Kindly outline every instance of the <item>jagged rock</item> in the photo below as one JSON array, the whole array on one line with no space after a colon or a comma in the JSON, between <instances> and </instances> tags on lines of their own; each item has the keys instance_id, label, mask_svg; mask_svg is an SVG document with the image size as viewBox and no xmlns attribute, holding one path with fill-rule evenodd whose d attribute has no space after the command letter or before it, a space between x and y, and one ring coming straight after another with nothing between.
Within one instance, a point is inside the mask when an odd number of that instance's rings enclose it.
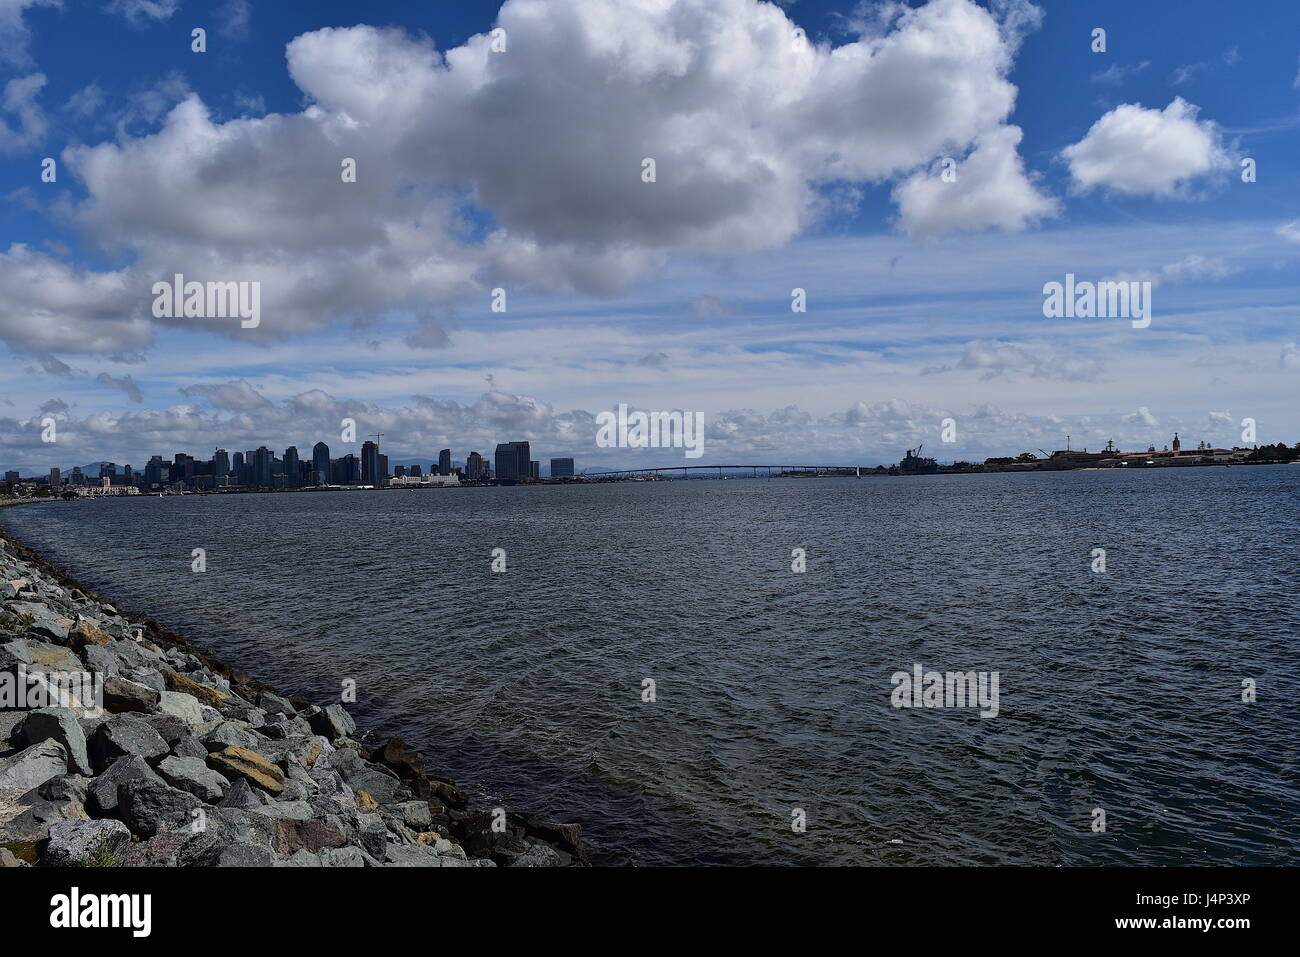
<instances>
[{"instance_id":1,"label":"jagged rock","mask_svg":"<svg viewBox=\"0 0 1300 957\"><path fill-rule=\"evenodd\" d=\"M178 717L189 725L194 726L200 724L204 720L199 701L193 696L185 692L163 691L160 695L158 709L161 713Z\"/></svg>"},{"instance_id":2,"label":"jagged rock","mask_svg":"<svg viewBox=\"0 0 1300 957\"><path fill-rule=\"evenodd\" d=\"M91 621L83 619L76 624L67 634L67 644L78 652L84 652L87 646L108 646L114 639Z\"/></svg>"},{"instance_id":3,"label":"jagged rock","mask_svg":"<svg viewBox=\"0 0 1300 957\"><path fill-rule=\"evenodd\" d=\"M213 768L229 778L240 777L274 795L278 795L283 790L285 778L283 772L260 755L248 749L240 747L227 747L222 750L209 755L208 762Z\"/></svg>"},{"instance_id":4,"label":"jagged rock","mask_svg":"<svg viewBox=\"0 0 1300 957\"><path fill-rule=\"evenodd\" d=\"M243 722L257 728L267 722L268 715L266 711L249 703L231 692L220 707L220 713L226 718Z\"/></svg>"},{"instance_id":5,"label":"jagged rock","mask_svg":"<svg viewBox=\"0 0 1300 957\"><path fill-rule=\"evenodd\" d=\"M5 810L0 806L0 839L8 843L17 842L39 842L46 839L50 826L63 821L88 819L84 806L77 800L50 801L40 798L37 793L29 793L21 798L23 803Z\"/></svg>"},{"instance_id":6,"label":"jagged rock","mask_svg":"<svg viewBox=\"0 0 1300 957\"><path fill-rule=\"evenodd\" d=\"M17 857L6 847L0 847L0 868L21 867L30 866L27 862L22 860Z\"/></svg>"},{"instance_id":7,"label":"jagged rock","mask_svg":"<svg viewBox=\"0 0 1300 957\"><path fill-rule=\"evenodd\" d=\"M296 714L297 710L287 699L268 691L262 691L257 700L258 707L264 710L268 715L281 714L292 716Z\"/></svg>"},{"instance_id":8,"label":"jagged rock","mask_svg":"<svg viewBox=\"0 0 1300 957\"><path fill-rule=\"evenodd\" d=\"M103 690L103 706L106 711L116 714L121 713L131 713L150 714L156 709L160 698L159 692L148 687L124 678L117 674L113 674L105 679Z\"/></svg>"},{"instance_id":9,"label":"jagged rock","mask_svg":"<svg viewBox=\"0 0 1300 957\"><path fill-rule=\"evenodd\" d=\"M133 832L144 837L151 837L160 831L191 824L194 819L193 812L204 807L204 803L192 794L169 785L156 777L152 780L141 778L125 782L119 786L119 809L122 819Z\"/></svg>"},{"instance_id":10,"label":"jagged rock","mask_svg":"<svg viewBox=\"0 0 1300 957\"><path fill-rule=\"evenodd\" d=\"M88 803L89 789L94 779L83 775L70 773L49 780L37 789L38 796L43 799L54 802L75 802L84 806Z\"/></svg>"},{"instance_id":11,"label":"jagged rock","mask_svg":"<svg viewBox=\"0 0 1300 957\"><path fill-rule=\"evenodd\" d=\"M121 670L121 660L110 648L91 645L84 648L82 652L88 671L102 675L106 677L119 675Z\"/></svg>"},{"instance_id":12,"label":"jagged rock","mask_svg":"<svg viewBox=\"0 0 1300 957\"><path fill-rule=\"evenodd\" d=\"M299 850L287 860L279 862L279 866L296 867L319 867L323 866L319 857L306 850Z\"/></svg>"},{"instance_id":13,"label":"jagged rock","mask_svg":"<svg viewBox=\"0 0 1300 957\"><path fill-rule=\"evenodd\" d=\"M117 863L120 854L131 842L131 834L127 827L118 820L107 819L103 820L68 820L50 825L48 842L41 860L42 866L82 866L91 863L103 866Z\"/></svg>"},{"instance_id":14,"label":"jagged rock","mask_svg":"<svg viewBox=\"0 0 1300 957\"><path fill-rule=\"evenodd\" d=\"M98 770L104 770L120 757L135 755L148 759L168 754L170 749L156 730L140 718L125 714L117 714L105 721L90 740L89 752L94 767Z\"/></svg>"},{"instance_id":15,"label":"jagged rock","mask_svg":"<svg viewBox=\"0 0 1300 957\"><path fill-rule=\"evenodd\" d=\"M362 789L357 789L355 792L357 807L364 812L373 812L378 810L379 804L369 793Z\"/></svg>"},{"instance_id":16,"label":"jagged rock","mask_svg":"<svg viewBox=\"0 0 1300 957\"><path fill-rule=\"evenodd\" d=\"M409 867L438 867L441 863L440 856L433 847L417 844L405 845L387 844L385 861L388 866Z\"/></svg>"},{"instance_id":17,"label":"jagged rock","mask_svg":"<svg viewBox=\"0 0 1300 957\"><path fill-rule=\"evenodd\" d=\"M302 716L308 721L312 730L332 741L349 736L356 730L356 723L341 704L333 704L324 709L315 708L305 711Z\"/></svg>"},{"instance_id":18,"label":"jagged rock","mask_svg":"<svg viewBox=\"0 0 1300 957\"><path fill-rule=\"evenodd\" d=\"M569 862L565 855L544 843L528 843L520 853L512 849L494 848L492 858L499 866L510 867L553 867L566 866Z\"/></svg>"},{"instance_id":19,"label":"jagged rock","mask_svg":"<svg viewBox=\"0 0 1300 957\"><path fill-rule=\"evenodd\" d=\"M259 745L259 738L249 729L232 722L224 722L206 734L201 735L200 739L210 752L217 752L230 747L238 747L252 750Z\"/></svg>"},{"instance_id":20,"label":"jagged rock","mask_svg":"<svg viewBox=\"0 0 1300 957\"><path fill-rule=\"evenodd\" d=\"M169 756L159 763L157 769L159 775L172 786L188 792L210 803L219 801L230 787L230 782L220 774L208 767L202 758Z\"/></svg>"},{"instance_id":21,"label":"jagged rock","mask_svg":"<svg viewBox=\"0 0 1300 957\"><path fill-rule=\"evenodd\" d=\"M140 779L154 781L160 784L164 783L142 757L135 755L120 758L102 774L92 780L88 790L87 808L96 816L108 816L116 813L119 805L119 790L120 786L131 781Z\"/></svg>"},{"instance_id":22,"label":"jagged rock","mask_svg":"<svg viewBox=\"0 0 1300 957\"><path fill-rule=\"evenodd\" d=\"M360 849L350 846L335 848L328 848L319 852L323 864L328 867L367 867L366 856Z\"/></svg>"},{"instance_id":23,"label":"jagged rock","mask_svg":"<svg viewBox=\"0 0 1300 957\"><path fill-rule=\"evenodd\" d=\"M51 779L67 773L68 757L64 745L54 740L47 740L31 746L8 758L0 759L0 789L11 789L21 792L34 790Z\"/></svg>"},{"instance_id":24,"label":"jagged rock","mask_svg":"<svg viewBox=\"0 0 1300 957\"><path fill-rule=\"evenodd\" d=\"M188 694L202 703L219 710L226 697L224 694L197 682L190 678L168 669L162 669L161 674L168 690Z\"/></svg>"},{"instance_id":25,"label":"jagged rock","mask_svg":"<svg viewBox=\"0 0 1300 957\"><path fill-rule=\"evenodd\" d=\"M401 819L406 826L417 832L426 830L432 825L432 815L428 803L423 801L407 801L392 806L393 813Z\"/></svg>"},{"instance_id":26,"label":"jagged rock","mask_svg":"<svg viewBox=\"0 0 1300 957\"><path fill-rule=\"evenodd\" d=\"M89 775L92 771L85 734L72 710L68 708L57 707L39 709L28 713L18 732L22 744L35 745L47 740L56 741L64 746L69 769L80 774Z\"/></svg>"},{"instance_id":27,"label":"jagged rock","mask_svg":"<svg viewBox=\"0 0 1300 957\"><path fill-rule=\"evenodd\" d=\"M560 849L583 861L588 857L582 839L581 826L573 823L560 823L534 816L526 819L525 828L528 834Z\"/></svg>"},{"instance_id":28,"label":"jagged rock","mask_svg":"<svg viewBox=\"0 0 1300 957\"><path fill-rule=\"evenodd\" d=\"M248 844L233 844L222 850L217 867L271 867L275 862L275 856L270 848Z\"/></svg>"},{"instance_id":29,"label":"jagged rock","mask_svg":"<svg viewBox=\"0 0 1300 957\"><path fill-rule=\"evenodd\" d=\"M347 835L341 830L331 826L326 822L315 817L304 820L279 819L275 821L276 831L274 846L279 855L289 857L299 850L305 849L314 853L329 848L341 848L348 844Z\"/></svg>"},{"instance_id":30,"label":"jagged rock","mask_svg":"<svg viewBox=\"0 0 1300 957\"><path fill-rule=\"evenodd\" d=\"M21 640L13 640L0 645L0 672L14 672L19 664L26 665L31 665L33 661L28 644Z\"/></svg>"},{"instance_id":31,"label":"jagged rock","mask_svg":"<svg viewBox=\"0 0 1300 957\"><path fill-rule=\"evenodd\" d=\"M130 680L147 687L161 695L167 688L160 674L150 666L143 668L133 668L124 672L124 676Z\"/></svg>"},{"instance_id":32,"label":"jagged rock","mask_svg":"<svg viewBox=\"0 0 1300 957\"><path fill-rule=\"evenodd\" d=\"M49 673L53 672L62 675L78 675L85 672L85 667L79 658L68 649L60 645L37 641L27 640L26 645L33 662L26 668L29 674Z\"/></svg>"},{"instance_id":33,"label":"jagged rock","mask_svg":"<svg viewBox=\"0 0 1300 957\"><path fill-rule=\"evenodd\" d=\"M10 601L5 604L6 611L18 616L29 616L33 619L32 624L28 626L28 633L48 637L59 642L66 641L72 621L56 615L47 605L23 601ZM59 670L75 670L70 667Z\"/></svg>"},{"instance_id":34,"label":"jagged rock","mask_svg":"<svg viewBox=\"0 0 1300 957\"><path fill-rule=\"evenodd\" d=\"M181 846L190 835L183 832L168 831L158 834L147 840L134 844L123 853L122 867L175 867Z\"/></svg>"},{"instance_id":35,"label":"jagged rock","mask_svg":"<svg viewBox=\"0 0 1300 957\"><path fill-rule=\"evenodd\" d=\"M361 814L358 819L359 842L364 850L373 857L380 861L384 860L388 841L388 832L387 827L380 814Z\"/></svg>"},{"instance_id":36,"label":"jagged rock","mask_svg":"<svg viewBox=\"0 0 1300 957\"><path fill-rule=\"evenodd\" d=\"M196 736L188 735L172 742L172 753L178 757L197 758L205 761L209 751Z\"/></svg>"},{"instance_id":37,"label":"jagged rock","mask_svg":"<svg viewBox=\"0 0 1300 957\"><path fill-rule=\"evenodd\" d=\"M255 791L243 777L235 779L226 794L218 804L224 808L249 809L258 809L266 803L266 799L261 791Z\"/></svg>"},{"instance_id":38,"label":"jagged rock","mask_svg":"<svg viewBox=\"0 0 1300 957\"><path fill-rule=\"evenodd\" d=\"M312 808L306 801L300 800L271 802L256 809L256 812L274 819L304 821L312 819L314 815Z\"/></svg>"},{"instance_id":39,"label":"jagged rock","mask_svg":"<svg viewBox=\"0 0 1300 957\"><path fill-rule=\"evenodd\" d=\"M187 736L192 736L195 730L186 720L174 714L159 713L143 716L143 720L152 727L169 746L174 748L175 744ZM206 758L207 749L203 748L202 756Z\"/></svg>"}]
</instances>

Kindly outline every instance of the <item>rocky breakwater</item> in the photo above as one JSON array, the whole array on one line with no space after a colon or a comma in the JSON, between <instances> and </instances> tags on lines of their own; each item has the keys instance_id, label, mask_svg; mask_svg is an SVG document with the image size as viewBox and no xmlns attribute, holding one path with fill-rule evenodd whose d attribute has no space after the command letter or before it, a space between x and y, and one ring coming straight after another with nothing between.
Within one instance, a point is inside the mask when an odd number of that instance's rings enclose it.
<instances>
[{"instance_id":1,"label":"rocky breakwater","mask_svg":"<svg viewBox=\"0 0 1300 957\"><path fill-rule=\"evenodd\" d=\"M149 620L132 621L20 545L0 538L0 866L560 866L587 863L579 826L469 808L466 794L452 782L428 773L422 758L395 736L375 748L359 741L353 719L340 703L320 707L260 684Z\"/></svg>"}]
</instances>

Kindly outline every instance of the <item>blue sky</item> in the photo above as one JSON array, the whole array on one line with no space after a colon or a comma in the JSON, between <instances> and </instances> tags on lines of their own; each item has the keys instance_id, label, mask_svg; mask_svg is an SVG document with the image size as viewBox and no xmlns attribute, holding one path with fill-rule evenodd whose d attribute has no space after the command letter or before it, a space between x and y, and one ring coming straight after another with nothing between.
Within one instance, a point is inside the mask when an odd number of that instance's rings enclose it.
<instances>
[{"instance_id":1,"label":"blue sky","mask_svg":"<svg viewBox=\"0 0 1300 957\"><path fill-rule=\"evenodd\" d=\"M1299 441L1300 15L1295 3L915 2L909 14L882 4L607 3L603 0L458 4L0 0L0 339L0 448L7 467L41 468L105 459L141 463L152 453L328 442L346 415L364 432L382 430L396 460L529 438L541 456L574 455L585 465L672 464L681 452L595 449L593 415L618 404L705 414L706 458L887 463L921 440L947 460L1074 445L1160 446L1172 436L1239 445L1242 418L1257 419L1259 441ZM151 283L182 270L195 279L261 281L266 301L258 330L219 320L154 320ZM1153 282L1154 320L1145 330L1118 319L1045 320L1041 287L1066 276ZM352 191L336 182L339 157L357 153L360 176ZM660 181L644 185L629 165L657 154ZM800 26L812 44L793 56L784 32ZM44 417L59 421L56 448L39 440ZM505 51L484 52L496 26L508 26ZM944 156L957 163L952 190L936 178ZM957 420L957 442L939 444L942 418ZM207 29L207 52L190 52L190 30ZM792 288L807 290L808 312L790 312ZM492 288L508 291L507 312L489 310ZM43 158L57 160L57 183L40 181ZM1257 182L1241 182L1241 159L1256 161ZM1096 27L1106 30L1106 52L1091 51Z\"/></svg>"}]
</instances>

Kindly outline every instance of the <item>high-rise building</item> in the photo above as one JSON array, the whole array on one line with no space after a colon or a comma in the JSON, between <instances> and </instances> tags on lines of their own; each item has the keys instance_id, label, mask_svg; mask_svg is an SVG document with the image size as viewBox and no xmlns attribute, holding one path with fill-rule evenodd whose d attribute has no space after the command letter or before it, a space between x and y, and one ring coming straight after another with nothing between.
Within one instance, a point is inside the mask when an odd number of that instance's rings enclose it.
<instances>
[{"instance_id":1,"label":"high-rise building","mask_svg":"<svg viewBox=\"0 0 1300 957\"><path fill-rule=\"evenodd\" d=\"M15 470L9 470L5 472L5 481L10 482L18 482L21 478L20 472Z\"/></svg>"},{"instance_id":2,"label":"high-rise building","mask_svg":"<svg viewBox=\"0 0 1300 957\"><path fill-rule=\"evenodd\" d=\"M273 454L267 447L261 446L253 454L253 484L262 487L272 487L273 483L272 477L273 459Z\"/></svg>"},{"instance_id":3,"label":"high-rise building","mask_svg":"<svg viewBox=\"0 0 1300 957\"><path fill-rule=\"evenodd\" d=\"M333 484L358 484L361 480L360 460L357 455L351 453L333 461L332 467L332 478Z\"/></svg>"},{"instance_id":4,"label":"high-rise building","mask_svg":"<svg viewBox=\"0 0 1300 957\"><path fill-rule=\"evenodd\" d=\"M369 440L363 443L361 454L361 483L366 484L378 484L379 462L379 446L374 442Z\"/></svg>"},{"instance_id":5,"label":"high-rise building","mask_svg":"<svg viewBox=\"0 0 1300 957\"><path fill-rule=\"evenodd\" d=\"M531 473L531 454L530 443L526 441L516 441L511 443L514 447L516 451L516 459L518 471L518 477L521 479L529 478Z\"/></svg>"},{"instance_id":6,"label":"high-rise building","mask_svg":"<svg viewBox=\"0 0 1300 957\"><path fill-rule=\"evenodd\" d=\"M160 455L154 455L150 459L145 468L144 473L144 478L146 486L162 485L168 478L164 473L166 465Z\"/></svg>"},{"instance_id":7,"label":"high-rise building","mask_svg":"<svg viewBox=\"0 0 1300 957\"><path fill-rule=\"evenodd\" d=\"M389 457L382 453L378 455L378 464L376 485L386 485L389 477Z\"/></svg>"},{"instance_id":8,"label":"high-rise building","mask_svg":"<svg viewBox=\"0 0 1300 957\"><path fill-rule=\"evenodd\" d=\"M478 451L471 451L468 456L466 462L465 474L467 479L471 481L475 481L481 479L485 470L484 460Z\"/></svg>"},{"instance_id":9,"label":"high-rise building","mask_svg":"<svg viewBox=\"0 0 1300 957\"><path fill-rule=\"evenodd\" d=\"M402 465L394 466L394 472L393 470L394 477L404 477L407 473L407 466Z\"/></svg>"},{"instance_id":10,"label":"high-rise building","mask_svg":"<svg viewBox=\"0 0 1300 957\"><path fill-rule=\"evenodd\" d=\"M215 450L213 458L213 472L215 476L222 476L230 474L231 470L229 455L226 449L219 448Z\"/></svg>"},{"instance_id":11,"label":"high-rise building","mask_svg":"<svg viewBox=\"0 0 1300 957\"><path fill-rule=\"evenodd\" d=\"M418 477L422 475L422 467L418 464L414 464L409 467L409 475Z\"/></svg>"},{"instance_id":12,"label":"high-rise building","mask_svg":"<svg viewBox=\"0 0 1300 957\"><path fill-rule=\"evenodd\" d=\"M495 453L495 475L498 480L513 481L525 480L531 477L530 443L526 441L515 441L497 445Z\"/></svg>"},{"instance_id":13,"label":"high-rise building","mask_svg":"<svg viewBox=\"0 0 1300 957\"><path fill-rule=\"evenodd\" d=\"M107 462L102 462L99 468L99 476L101 479L105 477L114 478L117 474L117 468L115 463Z\"/></svg>"},{"instance_id":14,"label":"high-rise building","mask_svg":"<svg viewBox=\"0 0 1300 957\"><path fill-rule=\"evenodd\" d=\"M285 487L294 488L298 486L299 476L299 455L296 446L290 446L285 451L283 459L283 467L285 478Z\"/></svg>"},{"instance_id":15,"label":"high-rise building","mask_svg":"<svg viewBox=\"0 0 1300 957\"><path fill-rule=\"evenodd\" d=\"M322 484L329 484L331 478L329 448L324 442L317 442L313 447L313 469L318 475L318 481Z\"/></svg>"},{"instance_id":16,"label":"high-rise building","mask_svg":"<svg viewBox=\"0 0 1300 957\"><path fill-rule=\"evenodd\" d=\"M520 477L518 466L517 451L513 443L501 443L496 446L494 455L496 475L497 480L510 481L516 480Z\"/></svg>"},{"instance_id":17,"label":"high-rise building","mask_svg":"<svg viewBox=\"0 0 1300 957\"><path fill-rule=\"evenodd\" d=\"M438 467L438 474L446 476L451 474L451 449L444 449L439 452Z\"/></svg>"},{"instance_id":18,"label":"high-rise building","mask_svg":"<svg viewBox=\"0 0 1300 957\"><path fill-rule=\"evenodd\" d=\"M50 469L50 473L49 482L51 489L57 492L61 486L61 476L60 469L56 467Z\"/></svg>"},{"instance_id":19,"label":"high-rise building","mask_svg":"<svg viewBox=\"0 0 1300 957\"><path fill-rule=\"evenodd\" d=\"M530 469L529 474L532 479L540 479L540 462L535 460L530 462Z\"/></svg>"},{"instance_id":20,"label":"high-rise building","mask_svg":"<svg viewBox=\"0 0 1300 957\"><path fill-rule=\"evenodd\" d=\"M561 477L572 477L575 475L573 458L552 458L550 461L550 477L554 478Z\"/></svg>"}]
</instances>

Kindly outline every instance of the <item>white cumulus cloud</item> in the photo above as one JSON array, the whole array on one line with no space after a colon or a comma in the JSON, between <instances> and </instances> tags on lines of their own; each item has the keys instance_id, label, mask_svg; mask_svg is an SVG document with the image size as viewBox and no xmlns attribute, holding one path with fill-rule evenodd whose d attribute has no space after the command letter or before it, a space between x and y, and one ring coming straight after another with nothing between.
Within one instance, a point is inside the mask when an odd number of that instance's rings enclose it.
<instances>
[{"instance_id":1,"label":"white cumulus cloud","mask_svg":"<svg viewBox=\"0 0 1300 957\"><path fill-rule=\"evenodd\" d=\"M1192 182L1230 168L1233 162L1222 142L1222 134L1215 122L1198 119L1199 108L1177 96L1164 110L1143 108L1140 104L1124 104L1103 115L1080 141L1065 148L1062 153L1077 188L1084 191L1099 187L1130 195L1149 195L1162 198L1187 197Z\"/></svg>"}]
</instances>

